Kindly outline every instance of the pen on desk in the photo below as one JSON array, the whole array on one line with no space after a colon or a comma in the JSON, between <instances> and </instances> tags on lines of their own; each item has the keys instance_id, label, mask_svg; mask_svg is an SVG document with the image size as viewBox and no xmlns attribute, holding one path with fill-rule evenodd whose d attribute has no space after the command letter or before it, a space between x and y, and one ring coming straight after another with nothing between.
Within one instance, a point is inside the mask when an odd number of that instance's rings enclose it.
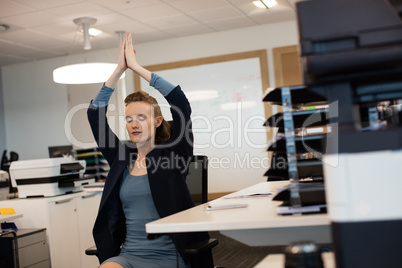
<instances>
[{"instance_id":1,"label":"pen on desk","mask_svg":"<svg viewBox=\"0 0 402 268\"><path fill-rule=\"evenodd\" d=\"M233 204L209 204L209 205L205 207L205 210L211 211L212 210L222 210L227 209L240 208L244 208L248 206L247 204L243 203L237 203Z\"/></svg>"}]
</instances>

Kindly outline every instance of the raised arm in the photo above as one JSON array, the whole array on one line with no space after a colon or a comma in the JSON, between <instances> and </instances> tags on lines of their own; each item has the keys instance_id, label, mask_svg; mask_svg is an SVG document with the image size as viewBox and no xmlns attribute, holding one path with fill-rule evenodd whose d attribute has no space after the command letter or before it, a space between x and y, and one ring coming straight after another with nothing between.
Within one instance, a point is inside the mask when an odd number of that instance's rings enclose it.
<instances>
[{"instance_id":1,"label":"raised arm","mask_svg":"<svg viewBox=\"0 0 402 268\"><path fill-rule=\"evenodd\" d=\"M97 143L99 148L106 159L109 163L111 165L118 151L118 147L119 141L117 137L110 128L106 116L107 108L110 98L114 91L118 81L122 75L128 68L125 57L125 37L121 46L119 54L119 59L118 64L113 73L101 88L97 95L92 101L88 109L87 114L93 135Z\"/></svg>"},{"instance_id":2,"label":"raised arm","mask_svg":"<svg viewBox=\"0 0 402 268\"><path fill-rule=\"evenodd\" d=\"M127 69L128 67L126 60L125 53L126 42L127 36L126 34L125 36L122 43L119 54L119 61L117 66L113 73L105 83L106 86L110 88L115 88L120 78Z\"/></svg>"},{"instance_id":3,"label":"raised arm","mask_svg":"<svg viewBox=\"0 0 402 268\"><path fill-rule=\"evenodd\" d=\"M137 62L132 42L132 37L129 32L126 36L125 56L126 58L127 66L143 78L150 83L150 85L159 91L163 95L170 105L173 121L173 126L171 129L171 133L170 146L180 154L184 156L192 156L193 150L193 139L191 119L190 117L191 113L191 108L187 98L179 86L175 86L156 74L151 72L144 68Z\"/></svg>"}]
</instances>

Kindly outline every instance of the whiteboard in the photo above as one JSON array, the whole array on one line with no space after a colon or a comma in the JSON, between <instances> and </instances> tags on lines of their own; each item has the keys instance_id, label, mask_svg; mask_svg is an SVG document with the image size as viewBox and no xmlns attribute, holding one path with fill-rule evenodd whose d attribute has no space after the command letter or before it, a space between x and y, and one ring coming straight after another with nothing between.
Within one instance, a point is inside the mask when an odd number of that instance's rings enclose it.
<instances>
[{"instance_id":1,"label":"whiteboard","mask_svg":"<svg viewBox=\"0 0 402 268\"><path fill-rule=\"evenodd\" d=\"M265 118L264 108L262 100L263 90L259 57L199 65L188 67L164 70L155 72L174 85L180 85L189 100L192 110L192 115L194 139L194 155L207 155L209 159L208 174L209 192L220 192L235 191L266 180L263 175L269 167L268 153L266 152L267 142L267 129L263 125ZM161 94L142 79L140 88L155 97L162 109L163 116L168 121L172 119L168 104Z\"/></svg>"}]
</instances>

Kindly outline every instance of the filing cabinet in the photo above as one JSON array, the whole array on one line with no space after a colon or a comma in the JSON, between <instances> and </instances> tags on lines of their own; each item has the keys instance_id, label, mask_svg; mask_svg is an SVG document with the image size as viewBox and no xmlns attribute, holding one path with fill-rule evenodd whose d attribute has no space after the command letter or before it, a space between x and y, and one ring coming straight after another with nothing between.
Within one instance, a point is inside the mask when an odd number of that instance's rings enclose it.
<instances>
[{"instance_id":1,"label":"filing cabinet","mask_svg":"<svg viewBox=\"0 0 402 268\"><path fill-rule=\"evenodd\" d=\"M16 232L16 237L11 234L7 234L0 237L0 267L9 268L19 267L17 265L18 262L20 268L28 267L31 268L50 268L49 252L49 248L46 235L46 228L41 228L39 229L21 229ZM15 239L17 239L17 243L15 243ZM18 250L15 251L16 246Z\"/></svg>"}]
</instances>

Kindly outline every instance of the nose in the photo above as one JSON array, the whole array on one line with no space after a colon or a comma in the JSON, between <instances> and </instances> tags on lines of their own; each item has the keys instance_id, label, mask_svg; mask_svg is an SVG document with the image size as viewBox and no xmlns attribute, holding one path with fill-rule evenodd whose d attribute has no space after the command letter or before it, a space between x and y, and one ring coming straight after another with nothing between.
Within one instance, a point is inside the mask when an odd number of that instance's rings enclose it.
<instances>
[{"instance_id":1,"label":"nose","mask_svg":"<svg viewBox=\"0 0 402 268\"><path fill-rule=\"evenodd\" d=\"M139 129L139 122L135 120L134 119L131 123L131 128L134 129Z\"/></svg>"}]
</instances>

